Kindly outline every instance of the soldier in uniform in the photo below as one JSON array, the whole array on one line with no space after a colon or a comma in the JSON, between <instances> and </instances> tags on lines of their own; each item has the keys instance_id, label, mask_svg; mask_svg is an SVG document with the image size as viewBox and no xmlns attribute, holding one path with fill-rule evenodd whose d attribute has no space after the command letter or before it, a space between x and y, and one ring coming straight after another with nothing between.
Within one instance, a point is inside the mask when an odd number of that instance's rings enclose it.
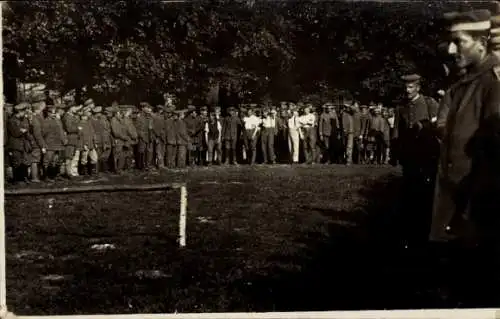
<instances>
[{"instance_id":1,"label":"soldier in uniform","mask_svg":"<svg viewBox=\"0 0 500 319\"><path fill-rule=\"evenodd\" d=\"M318 129L318 133L320 141L324 154L323 158L325 162L331 164L335 162L334 153L334 149L336 136L338 132L337 131L339 128L339 121L336 114L334 110L334 106L328 102L323 105L323 111L319 118Z\"/></svg>"},{"instance_id":2,"label":"soldier in uniform","mask_svg":"<svg viewBox=\"0 0 500 319\"><path fill-rule=\"evenodd\" d=\"M289 117L288 112L288 108L286 102L281 102L280 113L278 118L277 129L277 147L276 147L278 155L278 161L281 163L289 163L291 154L290 156L288 149L288 119Z\"/></svg>"},{"instance_id":3,"label":"soldier in uniform","mask_svg":"<svg viewBox=\"0 0 500 319\"><path fill-rule=\"evenodd\" d=\"M102 114L103 109L102 106L95 106L92 110L92 116L91 121L95 131L96 137L96 151L98 159L98 162L95 168L96 173L109 171L109 164L111 156L112 146L113 143L111 133L111 129L109 121L106 115Z\"/></svg>"},{"instance_id":4,"label":"soldier in uniform","mask_svg":"<svg viewBox=\"0 0 500 319\"><path fill-rule=\"evenodd\" d=\"M210 113L210 116L205 128L207 136L208 144L208 154L207 165L211 165L213 163L219 163L218 160L220 158L222 146L221 147L222 135L222 122L217 117L215 110ZM218 156L214 154L218 154Z\"/></svg>"},{"instance_id":5,"label":"soldier in uniform","mask_svg":"<svg viewBox=\"0 0 500 319\"><path fill-rule=\"evenodd\" d=\"M499 231L500 223L499 213L500 207L500 173L499 169L500 155L500 69L499 60L489 51L488 42L490 23L490 13L486 9L460 13L456 12L446 14L445 18L450 21L450 40L448 51L454 58L459 69L465 70L465 74L448 89L441 105L438 122L438 126L442 141L433 207L433 220L430 235L430 240L441 242L456 238L462 243L477 247L474 255L467 254L467 249L461 252L462 258L455 263L461 268L452 272L460 274L460 281L452 278L460 292L469 294L466 298L475 298L483 304L490 306L497 303L499 298L497 287L500 245Z\"/></svg>"},{"instance_id":6,"label":"soldier in uniform","mask_svg":"<svg viewBox=\"0 0 500 319\"><path fill-rule=\"evenodd\" d=\"M31 142L29 136L29 132L30 126L26 116L27 109L31 106L27 103L23 102L14 107L14 114L8 119L7 124L8 141L7 148L10 156L10 160L13 170L13 183L22 182L29 182L28 177L28 167L31 163L30 152L31 154Z\"/></svg>"},{"instance_id":7,"label":"soldier in uniform","mask_svg":"<svg viewBox=\"0 0 500 319\"><path fill-rule=\"evenodd\" d=\"M164 169L166 161L165 154L166 156L166 128L167 122L171 122L167 114L163 112L170 107L168 106L157 105L155 114L153 116L153 132L155 155L155 164L158 169Z\"/></svg>"},{"instance_id":8,"label":"soldier in uniform","mask_svg":"<svg viewBox=\"0 0 500 319\"><path fill-rule=\"evenodd\" d=\"M122 121L119 107L115 103L114 104L109 111L112 115L110 119L111 134L113 141L112 153L113 163L114 172L118 174L122 172L125 163L124 152L124 148L125 144L129 141L129 138L126 127L124 126Z\"/></svg>"},{"instance_id":9,"label":"soldier in uniform","mask_svg":"<svg viewBox=\"0 0 500 319\"><path fill-rule=\"evenodd\" d=\"M33 138L34 143L31 154L31 181L35 183L40 182L40 178L41 174L40 166L42 165L42 156L46 153L47 147L45 140L44 141L43 122L44 118L42 113L45 108L45 96L34 96L32 102L32 110L33 114L31 118L30 125L30 132Z\"/></svg>"},{"instance_id":10,"label":"soldier in uniform","mask_svg":"<svg viewBox=\"0 0 500 319\"><path fill-rule=\"evenodd\" d=\"M69 105L69 108L62 118L63 127L67 135L67 142L65 148L65 160L66 174L69 179L74 178L79 176L78 171L78 165L80 157L80 132L82 128L79 124L80 124L80 119L78 115L78 111L82 108L82 105L75 105L72 101L68 101Z\"/></svg>"},{"instance_id":11,"label":"soldier in uniform","mask_svg":"<svg viewBox=\"0 0 500 319\"><path fill-rule=\"evenodd\" d=\"M200 147L200 162L207 166L209 160L208 153L208 135L209 129L208 125L210 120L208 112L208 107L203 105L200 109L200 118L202 130L201 137L202 141Z\"/></svg>"},{"instance_id":12,"label":"soldier in uniform","mask_svg":"<svg viewBox=\"0 0 500 319\"><path fill-rule=\"evenodd\" d=\"M177 142L176 119L178 114L175 113L175 108L172 106L167 106L165 109L165 134L166 156L166 160L167 168L175 168L176 164L177 148Z\"/></svg>"},{"instance_id":13,"label":"soldier in uniform","mask_svg":"<svg viewBox=\"0 0 500 319\"><path fill-rule=\"evenodd\" d=\"M185 114L188 110L177 110L174 114L174 121L176 144L176 163L175 167L183 169L186 167L187 159L187 150L190 143L190 139L187 128L185 120Z\"/></svg>"},{"instance_id":14,"label":"soldier in uniform","mask_svg":"<svg viewBox=\"0 0 500 319\"><path fill-rule=\"evenodd\" d=\"M416 74L410 74L401 77L406 87L407 98L403 105L396 109L395 122L395 133L398 140L398 158L403 170L403 185L400 209L401 234L404 247L412 246L418 250L425 241L425 236L429 222L427 203L424 199L432 196L427 193L432 192L432 179L435 172L430 171L433 165L423 165L430 157L427 152L436 147L432 138L432 125L437 119L438 104L435 100L420 93L420 85L421 77ZM414 194L422 194L417 199Z\"/></svg>"},{"instance_id":15,"label":"soldier in uniform","mask_svg":"<svg viewBox=\"0 0 500 319\"><path fill-rule=\"evenodd\" d=\"M263 111L262 127L261 134L261 146L263 157L263 164L276 164L275 148L275 144L274 143L276 135L277 127L277 121L275 115L276 114L272 114L270 108L265 107Z\"/></svg>"},{"instance_id":16,"label":"soldier in uniform","mask_svg":"<svg viewBox=\"0 0 500 319\"><path fill-rule=\"evenodd\" d=\"M81 175L95 175L97 172L98 155L96 150L98 146L98 142L96 133L91 119L92 115L92 109L95 105L91 98L84 102L84 106L85 105L82 111L82 115L80 123L80 127L82 128L80 132L80 146L81 154L80 152Z\"/></svg>"},{"instance_id":17,"label":"soldier in uniform","mask_svg":"<svg viewBox=\"0 0 500 319\"><path fill-rule=\"evenodd\" d=\"M224 141L225 147L225 164L228 165L230 163L237 166L237 150L238 134L240 131L240 127L242 124L240 119L237 115L234 107L229 107L227 110L229 115L225 117L223 122L222 129L222 137Z\"/></svg>"},{"instance_id":18,"label":"soldier in uniform","mask_svg":"<svg viewBox=\"0 0 500 319\"><path fill-rule=\"evenodd\" d=\"M376 161L379 165L384 163L385 155L389 145L390 133L388 123L386 119L382 115L382 107L376 107L373 111L374 115L371 119L370 130L369 136L372 136L374 139L374 145L375 147L373 156Z\"/></svg>"},{"instance_id":19,"label":"soldier in uniform","mask_svg":"<svg viewBox=\"0 0 500 319\"><path fill-rule=\"evenodd\" d=\"M201 118L197 116L196 111L196 107L192 105L188 105L188 109L187 110L188 114L184 120L185 121L190 143L189 142L188 149L188 161L189 165L193 167L198 164L201 164L201 148L203 141L203 124Z\"/></svg>"},{"instance_id":20,"label":"soldier in uniform","mask_svg":"<svg viewBox=\"0 0 500 319\"><path fill-rule=\"evenodd\" d=\"M126 105L122 107L122 112L123 112L121 120L129 138L127 142L125 143L124 148L124 155L125 159L124 160L126 169L129 169L133 167L134 157L134 150L138 142L138 134L132 118L132 114L135 107L131 105Z\"/></svg>"},{"instance_id":21,"label":"soldier in uniform","mask_svg":"<svg viewBox=\"0 0 500 319\"><path fill-rule=\"evenodd\" d=\"M140 170L149 170L149 166L153 163L154 147L153 122L152 108L150 104L146 102L141 102L139 106L139 111L135 119L134 123L137 133L136 162L136 167Z\"/></svg>"},{"instance_id":22,"label":"soldier in uniform","mask_svg":"<svg viewBox=\"0 0 500 319\"><path fill-rule=\"evenodd\" d=\"M357 128L358 127L355 122L355 108L353 100L349 96L344 97L344 102L342 114L342 134L341 142L343 146L343 151L342 162L348 165L352 165L353 156L354 140L355 136L359 136Z\"/></svg>"},{"instance_id":23,"label":"soldier in uniform","mask_svg":"<svg viewBox=\"0 0 500 319\"><path fill-rule=\"evenodd\" d=\"M46 178L50 180L56 178L59 173L60 159L64 159L64 150L66 143L66 138L62 122L57 116L57 110L63 106L61 105L53 105L47 104L47 117L43 119L42 126L43 137L46 144L46 151L43 157L43 166Z\"/></svg>"}]
</instances>

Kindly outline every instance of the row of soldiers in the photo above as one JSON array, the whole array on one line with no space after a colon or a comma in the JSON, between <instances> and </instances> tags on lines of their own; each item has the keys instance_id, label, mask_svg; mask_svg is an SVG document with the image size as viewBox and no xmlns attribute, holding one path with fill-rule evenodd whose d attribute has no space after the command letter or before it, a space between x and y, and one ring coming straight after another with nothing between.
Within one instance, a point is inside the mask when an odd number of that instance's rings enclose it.
<instances>
[{"instance_id":1,"label":"row of soldiers","mask_svg":"<svg viewBox=\"0 0 500 319\"><path fill-rule=\"evenodd\" d=\"M153 107L145 101L137 107L114 103L109 107L97 106L91 98L79 105L70 100L59 103L52 103L46 97L39 95L22 104L5 106L4 123L7 171L13 181L37 181L64 176L71 178L108 171L119 173L125 169L135 168L141 170L169 168L183 168L190 165L277 163L363 163L370 162L387 163L389 159L389 149L394 123L394 112L379 105L362 106L347 97L342 105L324 104L319 111L310 104L283 102L278 106L243 105L239 108L229 107L223 115L221 108L194 107L190 105L186 109L178 110L170 103Z\"/></svg>"}]
</instances>

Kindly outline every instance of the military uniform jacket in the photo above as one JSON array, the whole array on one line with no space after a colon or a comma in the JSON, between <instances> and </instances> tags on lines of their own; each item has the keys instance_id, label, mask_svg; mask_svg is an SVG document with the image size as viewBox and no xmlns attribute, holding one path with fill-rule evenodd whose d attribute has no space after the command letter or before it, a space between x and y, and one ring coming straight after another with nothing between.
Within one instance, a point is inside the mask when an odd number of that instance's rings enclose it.
<instances>
[{"instance_id":1,"label":"military uniform jacket","mask_svg":"<svg viewBox=\"0 0 500 319\"><path fill-rule=\"evenodd\" d=\"M190 139L187 128L186 123L183 119L178 119L174 121L174 122L176 141L176 145L180 145L185 146L189 144L190 143Z\"/></svg>"},{"instance_id":2,"label":"military uniform jacket","mask_svg":"<svg viewBox=\"0 0 500 319\"><path fill-rule=\"evenodd\" d=\"M155 142L167 143L166 142L166 124L167 120L163 114L157 114L159 115L154 115L152 119L153 119L152 128L153 135Z\"/></svg>"},{"instance_id":3,"label":"military uniform jacket","mask_svg":"<svg viewBox=\"0 0 500 319\"><path fill-rule=\"evenodd\" d=\"M96 144L98 143L95 130L90 119L86 119L88 120L81 120L80 125L82 129L80 132L80 148L82 148L82 150L84 146L86 146L90 149L94 149Z\"/></svg>"},{"instance_id":4,"label":"military uniform jacket","mask_svg":"<svg viewBox=\"0 0 500 319\"><path fill-rule=\"evenodd\" d=\"M28 136L28 132L24 133L21 132L21 129L29 130L29 124L28 120L24 118L20 119L12 115L7 122L8 144L8 149L12 151L16 151L29 153L32 150L30 140Z\"/></svg>"},{"instance_id":5,"label":"military uniform jacket","mask_svg":"<svg viewBox=\"0 0 500 319\"><path fill-rule=\"evenodd\" d=\"M61 120L56 117L51 117L49 116L43 120L43 137L46 144L46 149L50 151L58 151L63 150L66 143L66 138L65 134Z\"/></svg>"},{"instance_id":6,"label":"military uniform jacket","mask_svg":"<svg viewBox=\"0 0 500 319\"><path fill-rule=\"evenodd\" d=\"M135 127L137 132L137 136L138 140L148 144L152 142L152 136L153 118L148 114L144 113L140 113L135 119Z\"/></svg>"},{"instance_id":7,"label":"military uniform jacket","mask_svg":"<svg viewBox=\"0 0 500 319\"><path fill-rule=\"evenodd\" d=\"M80 120L79 117L74 114L70 113L65 113L65 114L62 119L63 125L64 128L67 134L67 145L72 146L78 147L80 145L79 140L79 128L78 130Z\"/></svg>"},{"instance_id":8,"label":"military uniform jacket","mask_svg":"<svg viewBox=\"0 0 500 319\"><path fill-rule=\"evenodd\" d=\"M337 117L335 113L323 113L319 116L318 131L319 135L322 136L330 136L336 134L334 133L338 126L338 121Z\"/></svg>"},{"instance_id":9,"label":"military uniform jacket","mask_svg":"<svg viewBox=\"0 0 500 319\"><path fill-rule=\"evenodd\" d=\"M113 138L113 143L115 147L123 147L125 144L129 139L127 131L120 119L119 120L116 116L112 118L111 117L110 123L112 136Z\"/></svg>"},{"instance_id":10,"label":"military uniform jacket","mask_svg":"<svg viewBox=\"0 0 500 319\"><path fill-rule=\"evenodd\" d=\"M96 117L92 118L92 122L95 132L97 140L98 147L104 150L112 148L113 142L113 138L112 138L110 122L108 120L105 116L99 114Z\"/></svg>"},{"instance_id":11,"label":"military uniform jacket","mask_svg":"<svg viewBox=\"0 0 500 319\"><path fill-rule=\"evenodd\" d=\"M35 144L34 146L40 149L45 148L46 150L47 146L43 136L43 123L44 117L40 114L36 114L32 116L31 125L31 133Z\"/></svg>"},{"instance_id":12,"label":"military uniform jacket","mask_svg":"<svg viewBox=\"0 0 500 319\"><path fill-rule=\"evenodd\" d=\"M371 131L374 133L382 134L382 136L386 144L388 144L390 139L390 129L389 124L385 118L381 116L375 116L371 118L371 125L370 123Z\"/></svg>"},{"instance_id":13,"label":"military uniform jacket","mask_svg":"<svg viewBox=\"0 0 500 319\"><path fill-rule=\"evenodd\" d=\"M137 144L138 137L138 133L132 119L128 117L124 117L122 120L122 123L126 131L129 138L127 144L129 146L131 146Z\"/></svg>"},{"instance_id":14,"label":"military uniform jacket","mask_svg":"<svg viewBox=\"0 0 500 319\"><path fill-rule=\"evenodd\" d=\"M355 121L356 120L354 115L344 111L343 113L342 111L342 129L344 134L355 134L360 135L357 132Z\"/></svg>"},{"instance_id":15,"label":"military uniform jacket","mask_svg":"<svg viewBox=\"0 0 500 319\"><path fill-rule=\"evenodd\" d=\"M411 131L414 125L418 122L430 122L437 116L439 105L434 99L421 95L414 101L410 101L407 106L404 106L396 108L395 121L394 125L395 131L395 138L399 137L404 138L408 134L412 134Z\"/></svg>"},{"instance_id":16,"label":"military uniform jacket","mask_svg":"<svg viewBox=\"0 0 500 319\"><path fill-rule=\"evenodd\" d=\"M166 144L171 145L176 145L177 143L177 136L175 120L172 118L166 118L164 122L165 124L165 140Z\"/></svg>"},{"instance_id":17,"label":"military uniform jacket","mask_svg":"<svg viewBox=\"0 0 500 319\"><path fill-rule=\"evenodd\" d=\"M208 123L208 139L213 141L217 141L220 139L221 135L221 131L219 129L219 125L217 124L223 124L221 123L220 122L220 118L219 120L215 119L209 119Z\"/></svg>"},{"instance_id":18,"label":"military uniform jacket","mask_svg":"<svg viewBox=\"0 0 500 319\"><path fill-rule=\"evenodd\" d=\"M480 233L487 233L488 227L493 233L498 233L500 210L500 70L499 62L492 57L488 57L482 64L471 71L450 88L439 113L446 114L446 123L443 129L443 138L436 185L433 220L431 230L431 240L444 240L448 238L445 231L446 226L453 223L454 218L461 215L465 215L483 228ZM458 231L457 235L461 235L458 229L450 226Z\"/></svg>"},{"instance_id":19,"label":"military uniform jacket","mask_svg":"<svg viewBox=\"0 0 500 319\"><path fill-rule=\"evenodd\" d=\"M359 114L356 118L356 123L359 128L359 132L358 136L360 136L367 137L367 136L371 129L371 116L368 114Z\"/></svg>"},{"instance_id":20,"label":"military uniform jacket","mask_svg":"<svg viewBox=\"0 0 500 319\"><path fill-rule=\"evenodd\" d=\"M238 134L239 130L242 125L242 123L239 117L235 116L229 116L225 118L222 124L222 138L225 140L237 140L238 138Z\"/></svg>"},{"instance_id":21,"label":"military uniform jacket","mask_svg":"<svg viewBox=\"0 0 500 319\"><path fill-rule=\"evenodd\" d=\"M191 143L198 145L201 145L203 141L203 137L204 125L202 119L198 117L189 116L184 119L184 122L185 120L187 130L190 137Z\"/></svg>"}]
</instances>

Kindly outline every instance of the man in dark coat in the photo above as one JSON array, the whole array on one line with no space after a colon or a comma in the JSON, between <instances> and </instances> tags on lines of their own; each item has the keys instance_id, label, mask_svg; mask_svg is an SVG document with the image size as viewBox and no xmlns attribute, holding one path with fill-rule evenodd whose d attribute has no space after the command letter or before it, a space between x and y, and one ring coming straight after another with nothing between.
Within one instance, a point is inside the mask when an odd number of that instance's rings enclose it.
<instances>
[{"instance_id":1,"label":"man in dark coat","mask_svg":"<svg viewBox=\"0 0 500 319\"><path fill-rule=\"evenodd\" d=\"M105 172L109 170L109 164L111 156L112 144L111 129L109 119L102 112L103 110L101 106L97 106L93 108L92 124L95 130L96 135L97 139L97 154L99 159L97 167L97 172Z\"/></svg>"},{"instance_id":2,"label":"man in dark coat","mask_svg":"<svg viewBox=\"0 0 500 319\"><path fill-rule=\"evenodd\" d=\"M488 47L490 13L486 9L462 13L449 13L445 17L451 21L449 53L454 56L457 66L465 71L465 75L449 88L441 104L438 121L442 139L442 145L435 191L433 219L430 235L432 241L447 241L453 236L465 243L477 246L477 255L462 254L467 259L461 259L456 265L464 265L458 271L460 278L459 287L467 287L465 293L470 293L469 298L479 298L484 305L490 306L497 305L499 295L496 288L498 284L495 279L498 273L500 250L500 196L500 67L499 60L490 54ZM491 283L490 289L483 286Z\"/></svg>"},{"instance_id":3,"label":"man in dark coat","mask_svg":"<svg viewBox=\"0 0 500 319\"><path fill-rule=\"evenodd\" d=\"M196 107L188 104L188 108L187 112L189 113L184 119L189 137L190 144L188 146L188 162L191 166L195 166L197 164L201 164L200 158L201 148L203 141L203 131L204 127L201 118L197 116L196 111Z\"/></svg>"},{"instance_id":4,"label":"man in dark coat","mask_svg":"<svg viewBox=\"0 0 500 319\"><path fill-rule=\"evenodd\" d=\"M42 156L46 153L47 147L46 143L44 139L43 128L43 122L44 118L42 113L45 107L45 99L43 95L33 97L32 103L32 107L33 115L31 116L30 127L30 132L33 138L34 143L31 156L32 161L31 166L31 172L32 182L40 182L40 178L41 174L40 166L42 163Z\"/></svg>"},{"instance_id":5,"label":"man in dark coat","mask_svg":"<svg viewBox=\"0 0 500 319\"><path fill-rule=\"evenodd\" d=\"M119 107L117 105L113 105L109 111L109 113L113 114L110 120L111 134L113 139L113 143L112 154L115 173L120 173L124 167L125 163L124 147L129 140L129 136L126 128L122 121Z\"/></svg>"},{"instance_id":6,"label":"man in dark coat","mask_svg":"<svg viewBox=\"0 0 500 319\"><path fill-rule=\"evenodd\" d=\"M143 170L148 170L153 161L154 149L153 126L153 121L152 108L150 104L146 102L140 102L140 110L135 119L135 125L138 139L137 143L136 154L136 165L138 169Z\"/></svg>"},{"instance_id":7,"label":"man in dark coat","mask_svg":"<svg viewBox=\"0 0 500 319\"><path fill-rule=\"evenodd\" d=\"M222 139L224 140L225 152L225 164L228 165L231 161L231 164L237 164L237 150L238 134L240 131L240 127L242 124L240 119L236 113L235 107L229 107L227 110L229 115L224 118L222 126Z\"/></svg>"},{"instance_id":8,"label":"man in dark coat","mask_svg":"<svg viewBox=\"0 0 500 319\"><path fill-rule=\"evenodd\" d=\"M67 135L67 142L65 146L65 165L67 177L71 179L79 176L78 171L78 166L80 155L80 148L79 150L80 142L80 136L81 126L79 125L80 121L79 115L77 113L82 107L82 105L77 105L72 101L68 101L69 105L69 109L64 115L62 119L63 126Z\"/></svg>"},{"instance_id":9,"label":"man in dark coat","mask_svg":"<svg viewBox=\"0 0 500 319\"><path fill-rule=\"evenodd\" d=\"M47 149L43 157L43 165L45 173L45 177L49 179L53 179L59 174L60 159L64 159L63 153L66 142L66 138L62 122L57 116L57 109L62 105L53 105L47 104L47 110L48 108L47 116L43 121L43 137L45 141Z\"/></svg>"},{"instance_id":10,"label":"man in dark coat","mask_svg":"<svg viewBox=\"0 0 500 319\"><path fill-rule=\"evenodd\" d=\"M433 133L434 124L437 120L438 104L433 98L423 95L420 91L421 76L417 74L402 75L407 95L401 106L396 109L394 128L395 138L397 138L398 158L403 170L403 179L402 196L400 197L399 218L400 223L399 227L402 246L414 248L416 252L427 243L427 236L430 223L430 214L436 162L439 149L439 144Z\"/></svg>"},{"instance_id":11,"label":"man in dark coat","mask_svg":"<svg viewBox=\"0 0 500 319\"><path fill-rule=\"evenodd\" d=\"M8 140L7 149L10 156L10 160L13 170L13 182L28 182L28 167L31 163L30 152L31 154L31 143L29 137L29 123L26 117L26 110L30 107L28 103L23 102L14 107L14 114L7 120L7 128Z\"/></svg>"}]
</instances>

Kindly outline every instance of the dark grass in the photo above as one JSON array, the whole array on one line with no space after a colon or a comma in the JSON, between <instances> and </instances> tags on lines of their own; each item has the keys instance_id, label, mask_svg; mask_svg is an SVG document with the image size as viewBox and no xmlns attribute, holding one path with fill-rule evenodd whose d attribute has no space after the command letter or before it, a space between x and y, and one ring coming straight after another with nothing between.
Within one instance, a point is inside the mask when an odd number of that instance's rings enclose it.
<instances>
[{"instance_id":1,"label":"dark grass","mask_svg":"<svg viewBox=\"0 0 500 319\"><path fill-rule=\"evenodd\" d=\"M131 173L125 176L111 177L99 183L119 183L188 182L188 215L187 248L180 250L176 242L179 202L179 191L110 193L24 197L10 197L6 198L8 303L13 312L23 315L45 315L119 313L274 311L423 308L447 306L439 291L432 267L408 261L392 247L389 221L400 186L399 171L391 167L343 166L290 167L285 166L233 167L202 168L186 171L166 171L159 174ZM134 275L137 270L161 270L165 276L159 279L141 279ZM116 250L98 253L88 248L95 243L111 243L116 245ZM49 274L66 275L66 279L56 282L45 282L40 277ZM39 258L15 256L25 250L39 253ZM48 187L66 185L70 182L60 182ZM48 208L49 198L53 198L53 208Z\"/></svg>"}]
</instances>

